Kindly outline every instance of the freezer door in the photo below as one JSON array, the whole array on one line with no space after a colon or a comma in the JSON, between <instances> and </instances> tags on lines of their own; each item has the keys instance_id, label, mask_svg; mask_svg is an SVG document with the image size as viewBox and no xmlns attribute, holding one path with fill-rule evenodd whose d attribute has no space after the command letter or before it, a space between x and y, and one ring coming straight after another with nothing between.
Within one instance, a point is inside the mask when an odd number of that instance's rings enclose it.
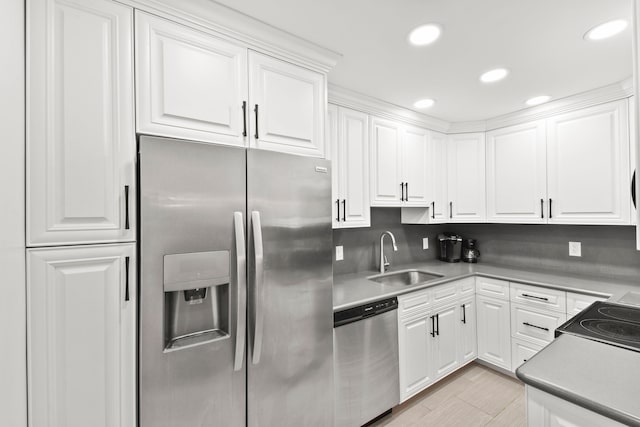
<instances>
[{"instance_id":1,"label":"freezer door","mask_svg":"<svg viewBox=\"0 0 640 427\"><path fill-rule=\"evenodd\" d=\"M248 239L249 243L248 262L249 291L248 324L248 423L250 427L263 426L333 426L332 260L331 193L331 179L329 162L319 159L251 149L247 155Z\"/></svg>"},{"instance_id":2,"label":"freezer door","mask_svg":"<svg viewBox=\"0 0 640 427\"><path fill-rule=\"evenodd\" d=\"M246 252L244 236L246 220L246 150L143 136L139 146L141 224L140 249L139 411L141 427L181 427L246 426L246 359L245 355L246 293Z\"/></svg>"}]
</instances>

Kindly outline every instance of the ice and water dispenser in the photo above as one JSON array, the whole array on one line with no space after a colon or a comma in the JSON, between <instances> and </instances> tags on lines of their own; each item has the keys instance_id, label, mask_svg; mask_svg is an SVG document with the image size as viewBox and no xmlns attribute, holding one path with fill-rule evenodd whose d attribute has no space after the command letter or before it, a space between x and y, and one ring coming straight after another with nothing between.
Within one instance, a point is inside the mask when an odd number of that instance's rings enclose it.
<instances>
[{"instance_id":1,"label":"ice and water dispenser","mask_svg":"<svg viewBox=\"0 0 640 427\"><path fill-rule=\"evenodd\" d=\"M229 251L212 251L206 252L164 255L164 335L165 351L172 351L229 337L229 284L230 280Z\"/></svg>"}]
</instances>

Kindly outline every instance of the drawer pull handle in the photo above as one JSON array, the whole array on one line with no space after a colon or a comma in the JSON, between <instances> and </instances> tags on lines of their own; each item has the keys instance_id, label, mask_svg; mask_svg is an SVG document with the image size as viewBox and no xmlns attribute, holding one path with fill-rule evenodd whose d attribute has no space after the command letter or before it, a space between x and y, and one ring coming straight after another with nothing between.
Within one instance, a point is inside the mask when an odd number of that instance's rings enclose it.
<instances>
[{"instance_id":1,"label":"drawer pull handle","mask_svg":"<svg viewBox=\"0 0 640 427\"><path fill-rule=\"evenodd\" d=\"M531 324L527 322L523 322L523 325L535 328L549 332L549 328L539 326Z\"/></svg>"},{"instance_id":2,"label":"drawer pull handle","mask_svg":"<svg viewBox=\"0 0 640 427\"><path fill-rule=\"evenodd\" d=\"M548 301L550 300L546 297L542 297L528 294L524 293L521 295L526 298L531 298L539 300Z\"/></svg>"}]
</instances>

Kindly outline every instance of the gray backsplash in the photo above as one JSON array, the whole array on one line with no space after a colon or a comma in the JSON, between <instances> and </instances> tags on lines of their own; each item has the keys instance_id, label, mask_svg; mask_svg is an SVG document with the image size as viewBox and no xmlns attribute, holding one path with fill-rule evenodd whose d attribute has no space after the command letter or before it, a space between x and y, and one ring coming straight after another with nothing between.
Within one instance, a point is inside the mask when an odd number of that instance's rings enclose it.
<instances>
[{"instance_id":1,"label":"gray backsplash","mask_svg":"<svg viewBox=\"0 0 640 427\"><path fill-rule=\"evenodd\" d=\"M481 253L480 262L528 268L559 270L580 275L592 275L635 280L640 280L640 252L635 250L635 227L631 226L526 225L516 224L458 224L436 225L401 225L399 208L371 208L372 222L371 228L342 229L333 231L334 245L344 245L344 261L334 261L334 274L341 274L378 269L379 237L384 230L390 230L396 237L398 248L396 253L385 241L385 252L392 266L405 263L436 259L438 255L437 235L444 231L451 231L463 236L477 239ZM568 241L582 242L582 257L569 257L568 252ZM429 237L429 250L422 250L422 237Z\"/></svg>"}]
</instances>

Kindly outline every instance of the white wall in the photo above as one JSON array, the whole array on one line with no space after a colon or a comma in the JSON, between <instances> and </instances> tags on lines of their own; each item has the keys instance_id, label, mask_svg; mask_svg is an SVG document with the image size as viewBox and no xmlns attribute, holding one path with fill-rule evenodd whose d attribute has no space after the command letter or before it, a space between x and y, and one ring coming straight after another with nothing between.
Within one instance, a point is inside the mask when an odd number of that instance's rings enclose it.
<instances>
[{"instance_id":1,"label":"white wall","mask_svg":"<svg viewBox=\"0 0 640 427\"><path fill-rule=\"evenodd\" d=\"M25 149L24 82L24 0L2 0L2 12L0 18L0 95L0 177L0 263L0 426L27 427L26 389L26 313L25 290L25 222L24 153Z\"/></svg>"}]
</instances>

